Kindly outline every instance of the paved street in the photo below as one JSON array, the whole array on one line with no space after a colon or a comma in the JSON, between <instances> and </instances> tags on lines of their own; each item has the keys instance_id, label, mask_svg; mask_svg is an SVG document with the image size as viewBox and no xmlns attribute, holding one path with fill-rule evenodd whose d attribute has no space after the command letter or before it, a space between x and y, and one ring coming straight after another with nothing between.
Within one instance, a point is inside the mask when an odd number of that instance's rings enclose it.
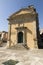
<instances>
[{"instance_id":1,"label":"paved street","mask_svg":"<svg viewBox=\"0 0 43 65\"><path fill-rule=\"evenodd\" d=\"M39 49L41 50L16 50L12 49L14 50L10 49L7 49L3 47L0 47L0 65L3 65L3 61L4 62L11 59L19 61L20 62L15 65L43 65L43 50Z\"/></svg>"}]
</instances>

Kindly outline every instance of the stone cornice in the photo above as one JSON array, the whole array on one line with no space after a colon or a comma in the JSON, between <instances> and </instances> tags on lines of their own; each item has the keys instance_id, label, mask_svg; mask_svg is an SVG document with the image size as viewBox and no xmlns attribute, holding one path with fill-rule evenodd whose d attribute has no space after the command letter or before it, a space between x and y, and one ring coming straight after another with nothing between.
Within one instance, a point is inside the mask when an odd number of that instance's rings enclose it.
<instances>
[{"instance_id":1,"label":"stone cornice","mask_svg":"<svg viewBox=\"0 0 43 65\"><path fill-rule=\"evenodd\" d=\"M32 17L37 15L39 13L26 13L28 14L24 14L18 15L12 18L6 19L10 21L14 19L16 20L17 18L21 19L19 18L23 19L25 17Z\"/></svg>"},{"instance_id":2,"label":"stone cornice","mask_svg":"<svg viewBox=\"0 0 43 65\"><path fill-rule=\"evenodd\" d=\"M35 6L28 6L30 7L20 9L20 10L12 14L8 19L9 20L16 16L16 14L17 14L21 15L19 13L22 11L26 11L27 13L27 10L30 15L31 14L35 13L36 14L37 13L35 8L33 7ZM29 13L29 12L30 12L31 13ZM24 12L24 14L25 14L25 13Z\"/></svg>"}]
</instances>

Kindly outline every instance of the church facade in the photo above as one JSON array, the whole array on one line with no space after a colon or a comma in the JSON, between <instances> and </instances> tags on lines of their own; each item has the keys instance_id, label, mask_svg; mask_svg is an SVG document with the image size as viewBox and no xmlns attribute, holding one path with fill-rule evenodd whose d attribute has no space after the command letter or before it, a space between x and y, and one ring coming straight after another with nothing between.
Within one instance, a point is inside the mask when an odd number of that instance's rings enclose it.
<instances>
[{"instance_id":1,"label":"church facade","mask_svg":"<svg viewBox=\"0 0 43 65\"><path fill-rule=\"evenodd\" d=\"M22 45L27 45L27 47L31 49L34 48L38 48L39 39L40 39L39 31L39 27L38 14L36 11L36 10L33 6L29 6L29 7L21 9L15 13L10 16L7 20L9 21L9 25L8 23L9 27L8 30L9 28L8 35L8 45L9 47L14 46L18 44L22 44L20 45L24 44Z\"/></svg>"}]
</instances>

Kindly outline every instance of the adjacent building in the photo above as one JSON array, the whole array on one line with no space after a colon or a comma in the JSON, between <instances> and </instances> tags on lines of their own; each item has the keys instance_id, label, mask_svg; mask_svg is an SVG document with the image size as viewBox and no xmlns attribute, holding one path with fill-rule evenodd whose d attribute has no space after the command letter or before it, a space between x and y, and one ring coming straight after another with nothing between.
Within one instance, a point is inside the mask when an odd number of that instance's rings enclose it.
<instances>
[{"instance_id":1,"label":"adjacent building","mask_svg":"<svg viewBox=\"0 0 43 65\"><path fill-rule=\"evenodd\" d=\"M7 42L8 40L8 32L4 31L2 31L2 35L1 36L2 42Z\"/></svg>"},{"instance_id":2,"label":"adjacent building","mask_svg":"<svg viewBox=\"0 0 43 65\"><path fill-rule=\"evenodd\" d=\"M8 32L4 31L3 31L1 32L0 33L0 45L2 48L5 42L6 44L7 46L7 43L6 43L8 40Z\"/></svg>"}]
</instances>

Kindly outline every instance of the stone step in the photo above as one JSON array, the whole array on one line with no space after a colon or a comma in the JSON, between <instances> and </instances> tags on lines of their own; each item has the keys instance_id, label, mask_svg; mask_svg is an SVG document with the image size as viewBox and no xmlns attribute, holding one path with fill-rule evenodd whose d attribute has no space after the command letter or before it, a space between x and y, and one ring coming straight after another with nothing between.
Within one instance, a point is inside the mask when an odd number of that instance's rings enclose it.
<instances>
[{"instance_id":1,"label":"stone step","mask_svg":"<svg viewBox=\"0 0 43 65\"><path fill-rule=\"evenodd\" d=\"M23 50L28 49L22 44L16 44L15 46L11 47L12 49Z\"/></svg>"}]
</instances>

